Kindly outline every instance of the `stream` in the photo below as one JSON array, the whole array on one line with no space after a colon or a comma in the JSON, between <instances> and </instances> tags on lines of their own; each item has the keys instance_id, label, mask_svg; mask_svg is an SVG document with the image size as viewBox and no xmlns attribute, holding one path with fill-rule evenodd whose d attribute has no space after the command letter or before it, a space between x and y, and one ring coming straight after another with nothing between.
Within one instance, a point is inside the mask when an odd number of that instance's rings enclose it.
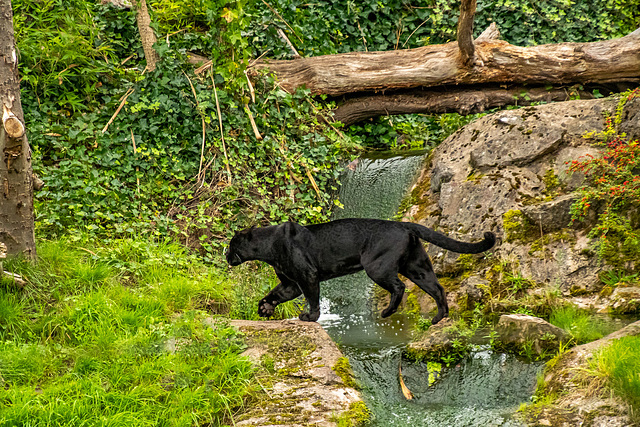
<instances>
[{"instance_id":1,"label":"stream","mask_svg":"<svg viewBox=\"0 0 640 427\"><path fill-rule=\"evenodd\" d=\"M398 376L402 350L411 339L413 323L410 317L397 313L384 320L374 307L372 299L374 285L364 272L327 281L321 288L321 315L319 322L346 355L362 388L363 398L372 412L375 426L517 426L522 425L511 417L521 403L528 402L535 388L537 373L542 369L542 363L528 363L510 355L492 352L488 346L476 350L454 367L443 369L440 376L433 384L429 384L426 364L402 360L403 377L407 387L414 393L414 399L408 402L402 394ZM426 153L420 152L407 155L380 155L358 159L348 165L341 179L342 184L338 200L345 206L334 213L334 219L354 217L388 219L395 215L399 205L419 172Z\"/></svg>"}]
</instances>

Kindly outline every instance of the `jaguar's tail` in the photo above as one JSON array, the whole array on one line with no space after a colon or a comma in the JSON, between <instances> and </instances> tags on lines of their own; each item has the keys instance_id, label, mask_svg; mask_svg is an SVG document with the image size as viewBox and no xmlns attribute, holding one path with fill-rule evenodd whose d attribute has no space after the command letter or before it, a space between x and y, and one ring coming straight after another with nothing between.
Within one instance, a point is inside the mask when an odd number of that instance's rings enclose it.
<instances>
[{"instance_id":1,"label":"jaguar's tail","mask_svg":"<svg viewBox=\"0 0 640 427\"><path fill-rule=\"evenodd\" d=\"M469 243L460 241L453 239L422 225L408 222L401 223L407 228L415 232L421 239L447 250L459 253L467 253L472 254L484 252L492 248L496 241L495 233L489 232L484 232L484 240L474 243Z\"/></svg>"}]
</instances>

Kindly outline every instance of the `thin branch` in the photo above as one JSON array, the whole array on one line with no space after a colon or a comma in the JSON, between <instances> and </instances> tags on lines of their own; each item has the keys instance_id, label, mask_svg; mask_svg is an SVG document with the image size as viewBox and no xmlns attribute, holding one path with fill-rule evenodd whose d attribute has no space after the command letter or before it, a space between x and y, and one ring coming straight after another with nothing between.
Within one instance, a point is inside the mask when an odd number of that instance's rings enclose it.
<instances>
[{"instance_id":1,"label":"thin branch","mask_svg":"<svg viewBox=\"0 0 640 427\"><path fill-rule=\"evenodd\" d=\"M263 138L260 133L255 122L253 115L250 109L249 108L248 104L244 104L244 109L247 114L249 118L252 129L257 140L262 140Z\"/></svg>"},{"instance_id":2,"label":"thin branch","mask_svg":"<svg viewBox=\"0 0 640 427\"><path fill-rule=\"evenodd\" d=\"M131 137L133 148L134 153L134 157L137 163L137 148L132 128L130 128ZM137 189L137 193L140 194L140 186L139 171L139 167L140 166L136 165L136 173Z\"/></svg>"},{"instance_id":3,"label":"thin branch","mask_svg":"<svg viewBox=\"0 0 640 427\"><path fill-rule=\"evenodd\" d=\"M111 123L112 123L119 113L125 104L126 103L126 99L133 93L135 89L131 88L129 88L123 97L121 102L115 113L113 115L102 130L102 134L104 134L108 128Z\"/></svg>"},{"instance_id":4,"label":"thin branch","mask_svg":"<svg viewBox=\"0 0 640 427\"><path fill-rule=\"evenodd\" d=\"M210 74L213 86L216 103L217 112L222 143L224 156L225 156L225 162L228 175L229 184L233 183L232 182L232 176L230 170L229 161L224 137L222 119L221 114L221 110L219 105L219 101L217 93L216 87L213 76L213 73Z\"/></svg>"},{"instance_id":5,"label":"thin branch","mask_svg":"<svg viewBox=\"0 0 640 427\"><path fill-rule=\"evenodd\" d=\"M278 28L277 31L278 34L288 46L292 52L294 57L298 58L301 57L296 49L284 32L281 28Z\"/></svg>"},{"instance_id":6,"label":"thin branch","mask_svg":"<svg viewBox=\"0 0 640 427\"><path fill-rule=\"evenodd\" d=\"M189 76L183 71L182 71L189 83L196 102L196 107L201 117L202 131L202 136L201 153L199 165L199 170L198 175L199 179L202 172L202 166L204 157L204 153L206 137L206 123L203 115L199 108L199 103L197 97L196 91ZM204 175L202 178L202 182L204 182Z\"/></svg>"},{"instance_id":7,"label":"thin branch","mask_svg":"<svg viewBox=\"0 0 640 427\"><path fill-rule=\"evenodd\" d=\"M281 15L268 3L264 0L261 1L281 20L292 32L300 41L303 44L303 40L297 35L295 31Z\"/></svg>"}]
</instances>

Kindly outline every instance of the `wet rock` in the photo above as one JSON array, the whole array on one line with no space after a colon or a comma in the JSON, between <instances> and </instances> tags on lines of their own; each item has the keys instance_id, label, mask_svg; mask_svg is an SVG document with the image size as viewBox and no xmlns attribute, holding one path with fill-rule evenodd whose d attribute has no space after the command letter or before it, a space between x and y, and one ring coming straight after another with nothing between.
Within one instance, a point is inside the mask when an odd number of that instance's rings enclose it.
<instances>
[{"instance_id":1,"label":"wet rock","mask_svg":"<svg viewBox=\"0 0 640 427\"><path fill-rule=\"evenodd\" d=\"M631 314L640 312L640 287L620 287L615 289L611 297L611 304L610 308L613 313L620 314Z\"/></svg>"},{"instance_id":2,"label":"wet rock","mask_svg":"<svg viewBox=\"0 0 640 427\"><path fill-rule=\"evenodd\" d=\"M480 303L484 300L486 292L485 289L488 289L489 285L488 281L479 276L474 275L463 280L458 291L456 293L456 301L461 310L472 310L476 304Z\"/></svg>"},{"instance_id":3,"label":"wet rock","mask_svg":"<svg viewBox=\"0 0 640 427\"><path fill-rule=\"evenodd\" d=\"M354 387L355 383L345 358L335 344L319 324L312 322L303 322L296 320L272 321L234 321L230 323L246 334L246 338L249 348L243 353L257 366L270 372L274 383L266 386L267 390L258 404L252 405L235 425L240 426L277 426L285 425L294 427L312 425L337 426L336 419L360 416L367 411L358 392Z\"/></svg>"},{"instance_id":4,"label":"wet rock","mask_svg":"<svg viewBox=\"0 0 640 427\"><path fill-rule=\"evenodd\" d=\"M437 324L432 326L420 337L416 340L408 344L403 354L411 360L434 361L438 362L447 356L452 357L458 354L460 358L466 353L464 349L466 340L461 334L454 321L449 318L445 318Z\"/></svg>"},{"instance_id":5,"label":"wet rock","mask_svg":"<svg viewBox=\"0 0 640 427\"><path fill-rule=\"evenodd\" d=\"M541 355L546 352L557 350L561 343L568 342L571 338L569 334L562 329L555 326L540 318L522 314L513 314L509 315L502 315L496 327L500 340L506 347L514 347L520 349L529 346L537 355Z\"/></svg>"}]
</instances>

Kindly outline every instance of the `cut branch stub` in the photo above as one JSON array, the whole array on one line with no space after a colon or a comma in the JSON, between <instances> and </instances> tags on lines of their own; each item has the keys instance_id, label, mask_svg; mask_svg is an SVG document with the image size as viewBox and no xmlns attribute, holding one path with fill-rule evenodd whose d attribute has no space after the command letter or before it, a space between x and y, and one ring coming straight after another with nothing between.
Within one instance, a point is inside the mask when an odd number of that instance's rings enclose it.
<instances>
[{"instance_id":1,"label":"cut branch stub","mask_svg":"<svg viewBox=\"0 0 640 427\"><path fill-rule=\"evenodd\" d=\"M8 136L15 139L20 138L24 135L25 131L25 126L15 114L3 103L3 126Z\"/></svg>"}]
</instances>

